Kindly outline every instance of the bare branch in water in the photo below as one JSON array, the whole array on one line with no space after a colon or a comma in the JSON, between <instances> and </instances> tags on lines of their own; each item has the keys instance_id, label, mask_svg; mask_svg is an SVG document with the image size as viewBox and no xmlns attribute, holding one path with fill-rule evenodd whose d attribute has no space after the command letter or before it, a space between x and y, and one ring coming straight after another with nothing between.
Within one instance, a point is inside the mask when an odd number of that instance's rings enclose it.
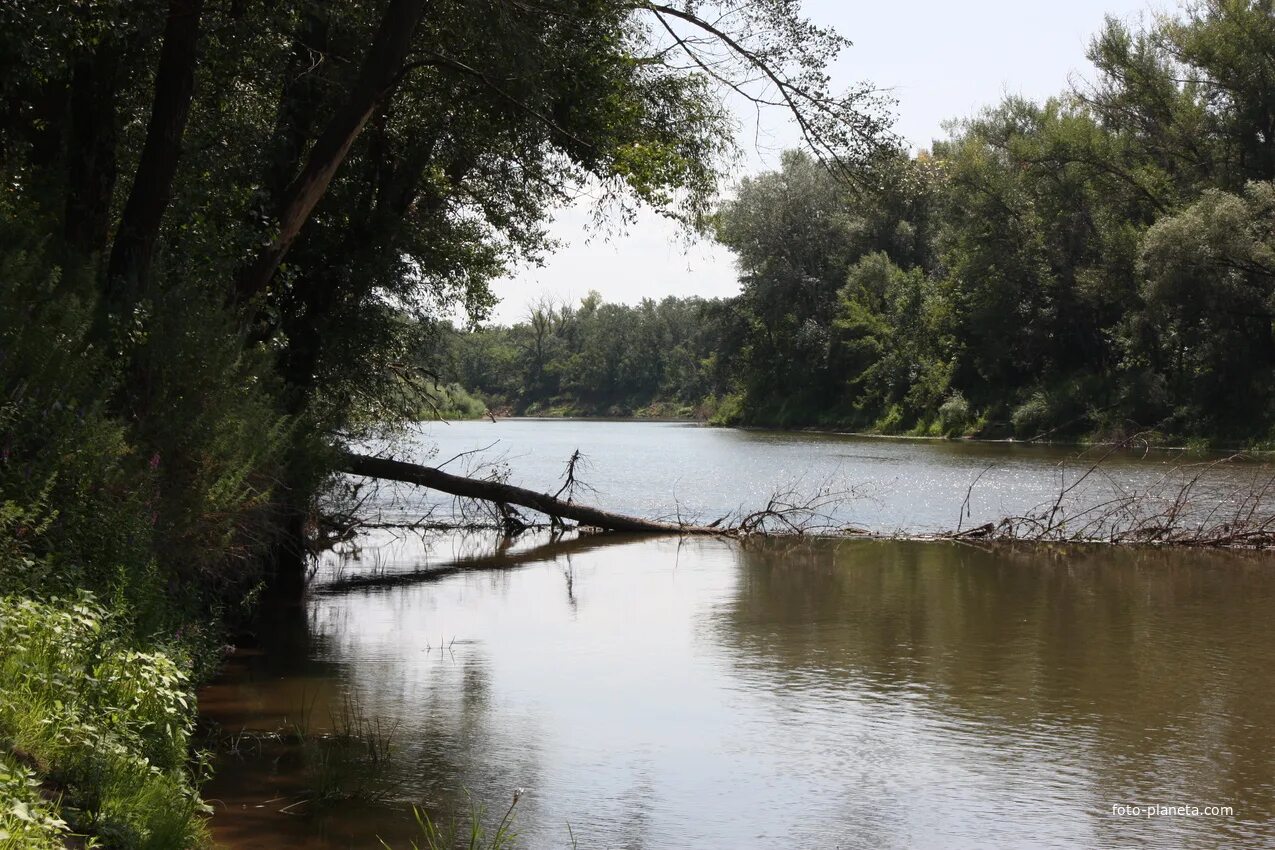
<instances>
[{"instance_id":1,"label":"bare branch in water","mask_svg":"<svg viewBox=\"0 0 1275 850\"><path fill-rule=\"evenodd\" d=\"M578 492L596 493L596 488L581 480L578 476L578 471L586 469L591 465L586 457L577 448L572 454L568 460L563 478L564 483L554 495L554 498L561 498L565 492L567 502L573 502Z\"/></svg>"},{"instance_id":2,"label":"bare branch in water","mask_svg":"<svg viewBox=\"0 0 1275 850\"><path fill-rule=\"evenodd\" d=\"M1074 480L1061 486L1056 496L1033 510L965 531L958 530L947 537L954 539L977 538L996 541L1061 542L1244 548L1267 548L1275 545L1275 477L1267 467L1258 468L1248 484L1222 486L1212 474L1220 467L1244 460L1244 455L1234 455L1202 463L1177 465L1146 487L1126 491L1103 468L1115 452L1139 438L1137 434L1128 441L1109 447ZM1108 480L1109 496L1075 505L1083 484L1100 475Z\"/></svg>"}]
</instances>

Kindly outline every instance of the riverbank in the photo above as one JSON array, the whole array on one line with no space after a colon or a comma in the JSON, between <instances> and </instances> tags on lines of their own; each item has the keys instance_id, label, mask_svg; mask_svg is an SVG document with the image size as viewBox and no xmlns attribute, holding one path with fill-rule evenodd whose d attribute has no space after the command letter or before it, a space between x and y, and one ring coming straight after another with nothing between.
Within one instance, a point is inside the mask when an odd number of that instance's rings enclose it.
<instances>
[{"instance_id":1,"label":"riverbank","mask_svg":"<svg viewBox=\"0 0 1275 850\"><path fill-rule=\"evenodd\" d=\"M731 395L707 398L697 404L672 401L655 401L642 405L619 403L591 403L565 396L521 405L492 401L453 384L441 388L437 407L427 412L429 418L469 420L485 418L665 421L696 422L709 426L789 433L814 433L902 440L958 441L1013 445L1040 445L1083 448L1126 445L1132 448L1149 448L1188 453L1275 453L1275 440L1265 436L1242 439L1177 434L1153 428L1077 431L1081 419L1025 432L1011 421L990 421L985 413L975 416L966 407L906 426L898 416L886 416L865 427L862 417L850 416L747 413L740 398Z\"/></svg>"},{"instance_id":2,"label":"riverbank","mask_svg":"<svg viewBox=\"0 0 1275 850\"><path fill-rule=\"evenodd\" d=\"M787 428L764 425L712 426L713 427L733 427L745 430L767 431L783 433L811 433L886 440L952 442L1014 446L1044 446L1082 449L1086 450L1103 447L1135 450L1144 449L1202 455L1211 454L1240 453L1258 455L1275 453L1275 447L1265 443L1255 444L1234 443L1216 444L1205 441L1181 441L1162 435L1148 435L1140 434L1135 437L1097 434L1069 439L1019 439L1012 437L950 436L910 433L889 433L857 430L838 426L806 426Z\"/></svg>"},{"instance_id":3,"label":"riverbank","mask_svg":"<svg viewBox=\"0 0 1275 850\"><path fill-rule=\"evenodd\" d=\"M655 402L637 407L615 404L592 405L576 401L563 401L551 403L529 405L517 414L517 418L569 418L611 420L634 419L648 421L706 421L693 405L673 402ZM507 416L512 416L512 410L506 408Z\"/></svg>"},{"instance_id":4,"label":"riverbank","mask_svg":"<svg viewBox=\"0 0 1275 850\"><path fill-rule=\"evenodd\" d=\"M1146 449L1196 455L1239 453L1254 455L1275 455L1275 446L1269 443L1217 442L1175 439L1170 436L1151 432L1134 435L1093 434L1088 436L1063 439L1020 439L1012 437L986 437L973 435L951 436L905 432L866 431L848 426L828 425L783 426L758 423L725 425L697 416L690 408L654 406L630 415L584 411L570 406L543 408L533 413L496 415L498 419L521 420L571 420L605 422L666 422L694 424L712 428L726 428L758 432L825 435L900 441L948 442L1013 446L1044 446L1087 450L1104 447L1125 447L1131 450ZM489 418L488 414L453 417L459 421L475 421Z\"/></svg>"}]
</instances>

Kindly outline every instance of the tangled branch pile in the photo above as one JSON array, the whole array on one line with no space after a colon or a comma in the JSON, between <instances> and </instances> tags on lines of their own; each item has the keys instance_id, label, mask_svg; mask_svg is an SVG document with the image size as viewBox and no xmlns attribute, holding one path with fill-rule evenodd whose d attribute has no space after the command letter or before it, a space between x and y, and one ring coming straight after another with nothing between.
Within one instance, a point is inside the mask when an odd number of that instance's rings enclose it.
<instances>
[{"instance_id":1,"label":"tangled branch pile","mask_svg":"<svg viewBox=\"0 0 1275 850\"><path fill-rule=\"evenodd\" d=\"M1177 466L1146 487L1126 490L1102 467L1111 450L1071 483L1060 488L1056 498L1024 513L947 536L958 539L1047 542L1097 542L1115 544L1245 548L1260 549L1275 547L1275 476L1268 467L1259 467L1241 483L1215 474L1223 466L1243 460L1239 455L1205 463ZM1096 502L1081 502L1082 485L1098 476L1104 478L1110 495Z\"/></svg>"}]
</instances>

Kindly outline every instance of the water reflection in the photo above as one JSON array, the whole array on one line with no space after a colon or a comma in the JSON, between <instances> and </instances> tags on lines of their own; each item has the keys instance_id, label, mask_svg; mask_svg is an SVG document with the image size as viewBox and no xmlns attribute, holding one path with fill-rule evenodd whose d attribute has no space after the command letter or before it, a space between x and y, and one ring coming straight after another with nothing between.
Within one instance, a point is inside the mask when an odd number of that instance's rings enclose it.
<instances>
[{"instance_id":1,"label":"water reflection","mask_svg":"<svg viewBox=\"0 0 1275 850\"><path fill-rule=\"evenodd\" d=\"M861 541L822 542L624 541L609 546L599 537L486 557L468 549L468 569L392 587L317 594L311 601L304 654L248 656L203 698L204 711L228 730L274 728L302 695L331 708L356 693L365 711L392 726L394 749L378 773L388 794L278 812L314 784L314 766L294 751L224 756L209 795L225 801L213 822L218 839L233 847L370 847L379 836L402 847L412 802L445 812L463 804L466 789L493 810L504 808L515 786L529 789L518 812L524 848L568 846L567 823L583 847L1090 847L1149 843L1178 847L1268 846L1275 841L1275 755L1268 706L1275 693L1275 639L1269 624L1275 588L1271 561L1258 556L1102 549L981 549L955 544ZM1235 817L1117 818L1112 804L1233 805ZM415 571L402 551L386 569Z\"/></svg>"},{"instance_id":2,"label":"water reflection","mask_svg":"<svg viewBox=\"0 0 1275 850\"><path fill-rule=\"evenodd\" d=\"M983 551L955 545L856 544L799 549L777 559L769 547L742 550L740 592L714 623L714 636L733 650L739 676L751 687L769 688L774 704L805 723L828 720L857 739L825 772L827 751L810 753L810 767L835 782L842 759L878 788L883 773L908 783L918 762L939 766L907 795L961 799L983 811L967 820L921 816L951 838L962 834L973 847L981 835L1010 846L1036 842L1066 846L1087 825L1091 844L1109 845L1157 835L1177 847L1196 837L1201 847L1259 838L1272 806L1272 742L1263 707L1275 692L1269 610L1275 584L1264 560L1213 554L1096 549ZM1234 804L1242 820L1126 822L1098 816L1116 802L1175 802ZM899 788L887 786L851 824L871 828L876 810L900 799ZM844 715L835 719L819 714L834 698L843 700Z\"/></svg>"}]
</instances>

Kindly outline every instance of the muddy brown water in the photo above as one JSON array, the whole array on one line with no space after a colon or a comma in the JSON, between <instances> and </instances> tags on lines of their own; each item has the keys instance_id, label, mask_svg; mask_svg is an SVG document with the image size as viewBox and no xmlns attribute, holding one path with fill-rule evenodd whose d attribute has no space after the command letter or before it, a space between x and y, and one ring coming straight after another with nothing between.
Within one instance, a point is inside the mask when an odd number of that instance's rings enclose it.
<instances>
[{"instance_id":1,"label":"muddy brown water","mask_svg":"<svg viewBox=\"0 0 1275 850\"><path fill-rule=\"evenodd\" d=\"M214 779L206 787L215 839L232 848L404 848L415 835L414 804L442 818L478 805L494 823L517 789L525 789L513 816L521 847L650 848L1275 847L1275 560L1258 554L1081 547L977 547L952 543L869 540L756 541L530 537L508 546L482 534L421 538L380 532L324 562L306 606L274 619L201 696L201 710L222 729ZM414 576L396 585L327 593L322 586L338 577L370 574ZM632 482L615 478L611 507L627 508ZM905 520L920 529L944 511L913 507ZM669 443L662 435L670 463L696 454ZM305 744L270 736L284 728L306 732ZM1041 453L1037 474L1053 475L1056 458ZM553 453L524 465L549 471L559 458ZM960 478L938 459L930 479ZM864 453L865 445L849 440L839 450ZM981 470L985 453L963 468Z\"/></svg>"}]
</instances>

